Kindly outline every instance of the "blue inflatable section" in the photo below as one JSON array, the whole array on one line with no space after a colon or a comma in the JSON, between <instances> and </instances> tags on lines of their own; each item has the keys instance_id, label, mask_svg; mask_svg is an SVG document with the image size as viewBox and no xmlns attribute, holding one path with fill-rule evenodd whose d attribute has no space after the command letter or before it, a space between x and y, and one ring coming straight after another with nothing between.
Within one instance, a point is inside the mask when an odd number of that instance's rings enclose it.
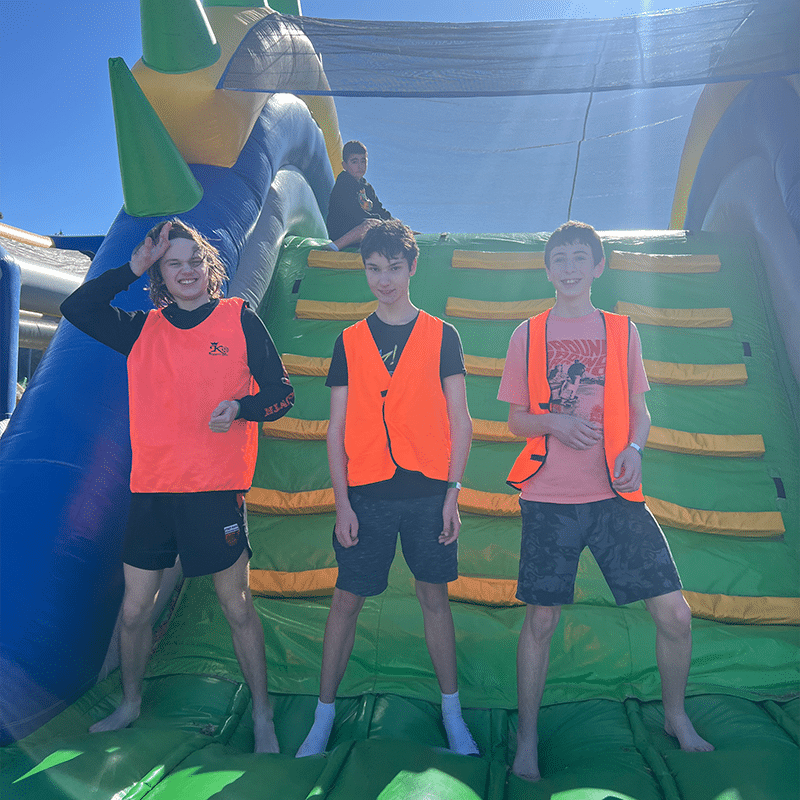
<instances>
[{"instance_id":1,"label":"blue inflatable section","mask_svg":"<svg viewBox=\"0 0 800 800\"><path fill-rule=\"evenodd\" d=\"M125 359L63 322L3 436L0 457L0 525L3 531L2 586L2 660L0 664L0 743L22 737L52 717L94 683L108 647L123 590L120 553L129 498L130 453ZM218 248L233 280L250 236L264 215L273 214L276 176L288 168L301 174L317 202L316 218L326 213L333 177L322 134L302 101L285 94L269 99L234 167L193 166L192 171L205 190L203 200L182 218L205 234ZM92 277L126 262L133 248L161 218L134 218L121 211L100 247L87 277ZM116 304L127 311L151 307L143 278L117 297ZM286 211L286 219L299 216Z\"/></svg>"},{"instance_id":2,"label":"blue inflatable section","mask_svg":"<svg viewBox=\"0 0 800 800\"><path fill-rule=\"evenodd\" d=\"M751 82L732 102L715 128L702 154L688 200L685 228L699 231L722 181L737 164L752 156L762 156L771 167L787 213L796 237L800 242L800 148L799 144L800 120L800 96L786 80L779 78L764 78Z\"/></svg>"}]
</instances>

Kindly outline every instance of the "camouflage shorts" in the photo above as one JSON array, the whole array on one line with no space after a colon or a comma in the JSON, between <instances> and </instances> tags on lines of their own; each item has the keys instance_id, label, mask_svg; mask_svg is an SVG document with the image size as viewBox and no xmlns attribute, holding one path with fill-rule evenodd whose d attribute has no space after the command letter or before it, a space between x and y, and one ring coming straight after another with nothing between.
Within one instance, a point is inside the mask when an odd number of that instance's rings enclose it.
<instances>
[{"instance_id":1,"label":"camouflage shorts","mask_svg":"<svg viewBox=\"0 0 800 800\"><path fill-rule=\"evenodd\" d=\"M517 598L527 604L551 606L573 603L575 581L580 553L588 545L601 569L618 605L658 596L681 589L681 582L667 542L658 524L645 505L616 497L591 503L577 504L559 504L520 500L522 516L522 538Z\"/></svg>"}]
</instances>

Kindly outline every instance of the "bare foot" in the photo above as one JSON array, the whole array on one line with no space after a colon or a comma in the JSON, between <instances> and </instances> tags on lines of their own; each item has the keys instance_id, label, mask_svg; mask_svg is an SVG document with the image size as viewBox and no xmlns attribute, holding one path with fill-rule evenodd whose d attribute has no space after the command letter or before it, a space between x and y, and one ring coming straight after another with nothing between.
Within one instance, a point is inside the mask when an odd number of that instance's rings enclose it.
<instances>
[{"instance_id":1,"label":"bare foot","mask_svg":"<svg viewBox=\"0 0 800 800\"><path fill-rule=\"evenodd\" d=\"M715 750L714 746L699 736L695 730L693 725L685 713L680 717L673 720L665 720L664 730L667 734L678 739L681 749L688 752L709 752Z\"/></svg>"},{"instance_id":2,"label":"bare foot","mask_svg":"<svg viewBox=\"0 0 800 800\"><path fill-rule=\"evenodd\" d=\"M515 759L512 768L513 774L529 782L535 782L541 780L538 764L538 737L534 737L533 742L526 742L518 737L517 750Z\"/></svg>"},{"instance_id":3,"label":"bare foot","mask_svg":"<svg viewBox=\"0 0 800 800\"><path fill-rule=\"evenodd\" d=\"M110 715L94 724L89 729L90 733L94 733L112 731L123 729L129 725L139 717L141 701L135 702L123 701L119 707Z\"/></svg>"},{"instance_id":4,"label":"bare foot","mask_svg":"<svg viewBox=\"0 0 800 800\"><path fill-rule=\"evenodd\" d=\"M255 740L254 753L279 753L279 747L272 718L254 722L254 738Z\"/></svg>"}]
</instances>

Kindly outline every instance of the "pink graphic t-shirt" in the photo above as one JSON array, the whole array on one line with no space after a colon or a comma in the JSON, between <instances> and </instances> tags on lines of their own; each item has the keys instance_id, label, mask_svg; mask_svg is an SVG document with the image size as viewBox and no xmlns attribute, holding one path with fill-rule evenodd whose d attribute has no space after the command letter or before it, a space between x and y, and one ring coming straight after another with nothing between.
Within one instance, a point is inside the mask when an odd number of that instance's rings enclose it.
<instances>
[{"instance_id":1,"label":"pink graphic t-shirt","mask_svg":"<svg viewBox=\"0 0 800 800\"><path fill-rule=\"evenodd\" d=\"M606 353L605 329L600 312L596 310L587 316L576 318L555 317L551 312L547 325L547 349L548 379L551 389L551 413L569 414L602 424ZM548 454L545 462L535 475L522 486L521 497L527 500L566 504L594 502L616 496L610 485L602 441L584 451L570 448L552 435L548 437ZM512 333L498 394L498 400L529 407L530 402L527 378L527 324L523 323ZM642 361L641 342L636 327L631 325L629 356L629 385L631 394L640 394L650 389Z\"/></svg>"}]
</instances>

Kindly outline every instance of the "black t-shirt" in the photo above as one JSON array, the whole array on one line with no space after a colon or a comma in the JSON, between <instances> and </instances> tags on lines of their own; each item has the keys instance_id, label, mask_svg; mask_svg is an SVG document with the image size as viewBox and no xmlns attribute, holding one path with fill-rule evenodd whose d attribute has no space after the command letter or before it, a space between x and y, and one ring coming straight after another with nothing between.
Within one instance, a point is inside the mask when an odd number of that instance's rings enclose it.
<instances>
[{"instance_id":1,"label":"black t-shirt","mask_svg":"<svg viewBox=\"0 0 800 800\"><path fill-rule=\"evenodd\" d=\"M350 490L365 496L386 499L404 499L429 496L446 493L447 482L429 478L421 473L397 467L395 474L391 479L356 487ZM381 357L391 375L394 371L418 317L404 325L390 325L382 322L374 312L366 320ZM442 380L452 375L466 374L460 337L456 329L444 321L440 357L440 376ZM330 387L348 385L347 360L341 333L335 343L326 385Z\"/></svg>"}]
</instances>

